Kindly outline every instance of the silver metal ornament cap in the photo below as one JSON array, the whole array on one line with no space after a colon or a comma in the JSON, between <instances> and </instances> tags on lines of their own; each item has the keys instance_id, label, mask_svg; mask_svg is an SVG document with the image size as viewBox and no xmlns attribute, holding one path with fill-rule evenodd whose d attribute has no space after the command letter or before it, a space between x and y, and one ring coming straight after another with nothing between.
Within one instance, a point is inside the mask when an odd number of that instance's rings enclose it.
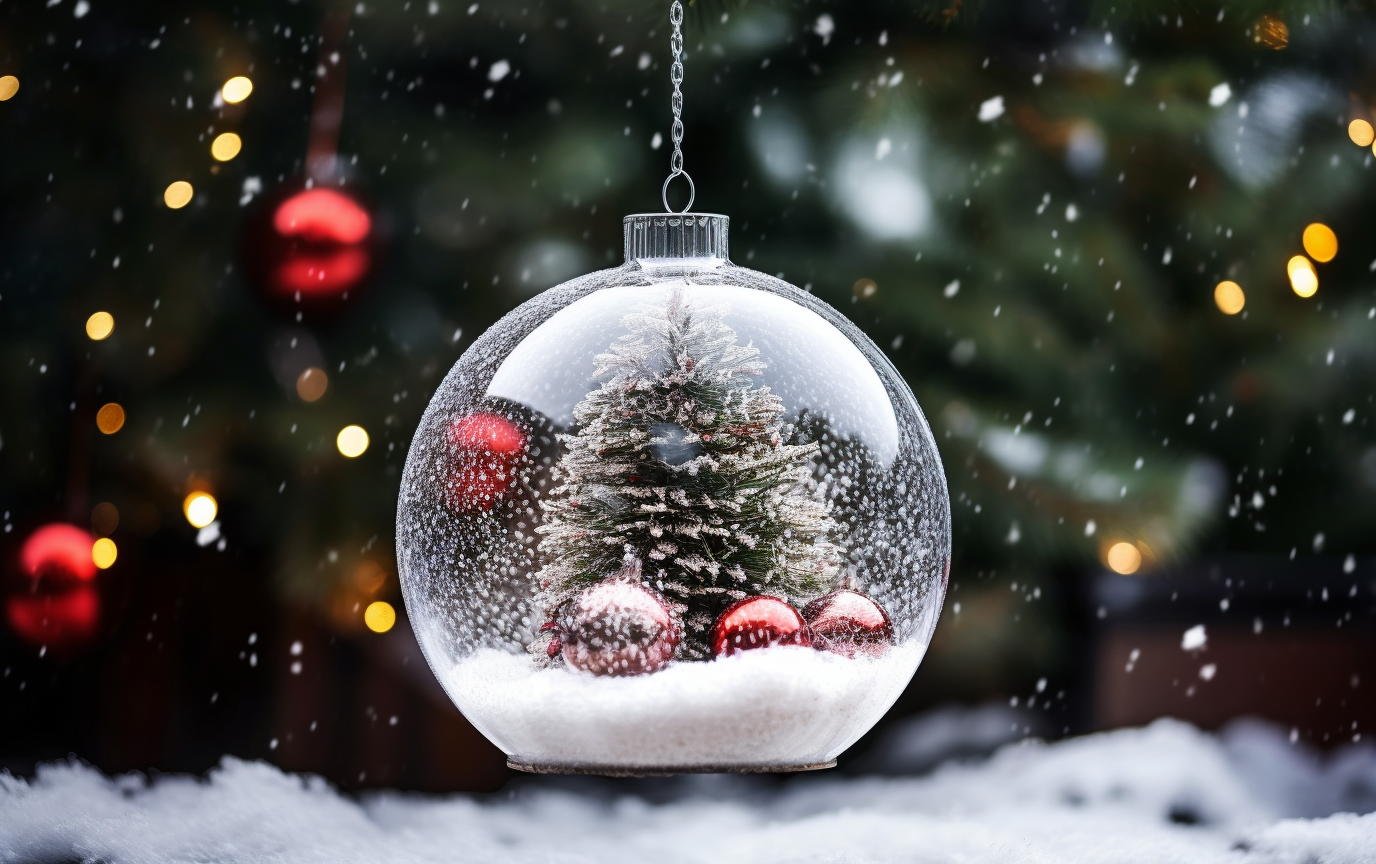
<instances>
[{"instance_id":1,"label":"silver metal ornament cap","mask_svg":"<svg viewBox=\"0 0 1376 864\"><path fill-rule=\"evenodd\" d=\"M625 257L628 263L637 261L664 262L680 259L707 259L718 262L729 261L728 216L716 214L692 213L653 213L627 215L623 221Z\"/></svg>"}]
</instances>

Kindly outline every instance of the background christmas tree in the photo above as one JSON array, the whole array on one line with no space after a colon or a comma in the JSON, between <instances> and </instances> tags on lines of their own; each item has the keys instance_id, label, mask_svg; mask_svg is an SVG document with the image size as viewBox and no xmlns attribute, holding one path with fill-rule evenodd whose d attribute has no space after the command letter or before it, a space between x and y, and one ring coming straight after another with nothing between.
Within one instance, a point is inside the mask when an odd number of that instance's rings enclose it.
<instances>
[{"instance_id":1,"label":"background christmas tree","mask_svg":"<svg viewBox=\"0 0 1376 864\"><path fill-rule=\"evenodd\" d=\"M116 506L119 562L100 579L118 588L99 648L61 668L7 633L0 713L12 764L77 751L105 766L204 767L226 750L322 766L352 784L363 769L292 754L308 738L287 706L303 680L290 674L293 642L337 657L352 681L379 639L361 623L368 602L399 599L392 556L396 485L411 433L433 388L474 336L539 289L619 260L621 214L655 209L668 162L667 6L658 2L235 3L0 3L0 73L18 76L19 92L0 104L0 478L4 566L35 527L59 519L89 526L98 502ZM1376 503L1376 443L1372 439L1371 153L1347 139L1347 121L1371 114L1376 36L1368 7L1326 4L929 3L752 1L690 3L686 15L685 152L702 210L729 213L734 260L805 286L865 328L912 385L932 423L952 491L955 552L948 609L909 706L956 698L977 700L1072 676L1084 617L1076 576L1099 568L1111 543L1138 547L1146 574L1203 553L1354 557L1373 552L1368 514ZM304 319L265 303L247 275L242 243L261 197L303 179L315 88L343 73L346 86L338 147L385 246L372 283L331 319ZM1284 267L1314 220L1334 227L1341 247L1308 300L1291 292ZM180 506L192 486L214 490L225 547L199 546ZM367 427L372 445L357 460L341 457L334 436L349 422ZM238 107L216 104L218 88L234 74L252 77L255 92ZM311 364L329 373L325 397L306 403L294 383ZM113 436L96 431L93 415L108 400L123 404L128 420ZM243 152L225 164L210 158L210 141L226 129L243 136ZM1212 298L1222 278L1242 285L1246 308L1226 316ZM374 735L373 695L334 713ZM338 48L321 49L327 12L351 13ZM98 309L114 313L111 338L92 343L82 325ZM161 195L175 179L195 185L190 205L169 211ZM388 759L378 758L365 782L385 782Z\"/></svg>"},{"instance_id":2,"label":"background christmas tree","mask_svg":"<svg viewBox=\"0 0 1376 864\"><path fill-rule=\"evenodd\" d=\"M840 550L832 541L839 531L821 498L808 490L818 444L786 444L782 399L753 380L766 366L755 346L738 344L735 332L723 322L724 307L695 307L676 286L663 304L631 313L621 322L630 331L597 358L595 377L602 383L573 410L577 433L562 436L566 451L556 468L557 490L542 505L546 515L540 549L549 562L536 577L546 588L540 602L554 619L579 590L614 576L630 561L636 576L665 596L686 626L681 655L691 660L711 657L709 638L713 621L731 601L766 594L798 606L829 588L840 567Z\"/></svg>"}]
</instances>

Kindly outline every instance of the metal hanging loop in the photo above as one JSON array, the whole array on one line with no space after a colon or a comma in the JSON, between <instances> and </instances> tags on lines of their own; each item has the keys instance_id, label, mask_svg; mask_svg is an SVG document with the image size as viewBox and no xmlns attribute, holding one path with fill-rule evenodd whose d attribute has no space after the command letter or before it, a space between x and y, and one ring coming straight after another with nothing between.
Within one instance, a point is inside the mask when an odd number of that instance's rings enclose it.
<instances>
[{"instance_id":1,"label":"metal hanging loop","mask_svg":"<svg viewBox=\"0 0 1376 864\"><path fill-rule=\"evenodd\" d=\"M684 13L680 0L673 0L670 9L671 35L670 44L673 60L670 70L670 77L672 86L671 105L673 116L671 135L673 146L671 158L671 171L662 188L662 201L665 211L686 213L691 207L695 198L695 186L691 177L683 168L683 156L681 147L684 131L684 126L681 119L683 99L680 87L684 78L684 70L681 59L683 44L681 27ZM689 199L682 211L673 211L667 201L667 190L673 179L681 174L689 183Z\"/></svg>"},{"instance_id":2,"label":"metal hanging loop","mask_svg":"<svg viewBox=\"0 0 1376 864\"><path fill-rule=\"evenodd\" d=\"M672 212L687 213L691 208L695 198L695 185L690 175L686 171L680 170L670 174L666 179L662 188L662 201L665 212L674 213ZM689 195L688 202L681 211L674 211L667 202L667 191L671 182L678 176L682 176L688 182L689 188Z\"/></svg>"}]
</instances>

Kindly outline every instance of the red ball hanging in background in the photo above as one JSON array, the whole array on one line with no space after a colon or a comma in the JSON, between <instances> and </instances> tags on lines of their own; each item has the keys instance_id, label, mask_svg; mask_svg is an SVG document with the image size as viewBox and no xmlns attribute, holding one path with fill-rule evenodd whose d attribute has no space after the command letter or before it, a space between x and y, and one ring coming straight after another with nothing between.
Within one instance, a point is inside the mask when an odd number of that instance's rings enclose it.
<instances>
[{"instance_id":1,"label":"red ball hanging in background","mask_svg":"<svg viewBox=\"0 0 1376 864\"><path fill-rule=\"evenodd\" d=\"M336 187L316 186L309 188L294 187L265 199L251 216L244 238L245 264L251 278L269 302L281 308L312 311L338 306L360 288L374 269L377 251L375 219L351 191Z\"/></svg>"},{"instance_id":2,"label":"red ball hanging in background","mask_svg":"<svg viewBox=\"0 0 1376 864\"><path fill-rule=\"evenodd\" d=\"M639 583L620 579L612 579L587 588L576 597L554 627L554 638L550 644L550 655L561 652L566 663L573 668L599 675L628 676L656 672L672 659L680 639L681 627L663 599Z\"/></svg>"},{"instance_id":3,"label":"red ball hanging in background","mask_svg":"<svg viewBox=\"0 0 1376 864\"><path fill-rule=\"evenodd\" d=\"M447 439L451 456L451 466L446 487L446 497L451 508L461 512L487 511L493 508L517 483L520 463L525 456L528 438L521 426L506 417L491 413L478 413L461 417L452 422L447 432Z\"/></svg>"},{"instance_id":4,"label":"red ball hanging in background","mask_svg":"<svg viewBox=\"0 0 1376 864\"><path fill-rule=\"evenodd\" d=\"M878 657L885 653L893 642L893 628L889 617L875 601L863 594L854 590L842 589L813 601L805 607L802 614L810 629L814 647L849 657L862 656Z\"/></svg>"},{"instance_id":5,"label":"red ball hanging in background","mask_svg":"<svg viewBox=\"0 0 1376 864\"><path fill-rule=\"evenodd\" d=\"M714 657L726 656L742 651L780 645L807 646L811 644L811 638L806 624L797 611L780 599L768 596L756 596L737 601L719 616L713 627L711 643Z\"/></svg>"},{"instance_id":6,"label":"red ball hanging in background","mask_svg":"<svg viewBox=\"0 0 1376 864\"><path fill-rule=\"evenodd\" d=\"M58 523L39 528L25 542L20 551L20 566L24 577L11 589L5 601L5 618L11 630L23 640L36 647L48 647L58 651L78 648L92 640L99 628L101 600L93 581L98 571L92 556L92 548L96 538L87 531L72 525Z\"/></svg>"}]
</instances>

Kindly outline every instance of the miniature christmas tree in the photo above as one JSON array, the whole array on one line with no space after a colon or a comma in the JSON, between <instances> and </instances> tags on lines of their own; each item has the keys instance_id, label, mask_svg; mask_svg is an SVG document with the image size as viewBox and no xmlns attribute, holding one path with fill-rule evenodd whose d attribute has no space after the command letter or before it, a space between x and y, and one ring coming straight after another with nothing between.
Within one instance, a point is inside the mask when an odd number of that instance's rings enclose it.
<instances>
[{"instance_id":1,"label":"miniature christmas tree","mask_svg":"<svg viewBox=\"0 0 1376 864\"><path fill-rule=\"evenodd\" d=\"M553 618L580 591L638 563L641 580L666 598L685 625L680 657L698 659L709 657L708 634L716 616L732 601L765 593L795 604L828 590L840 569L840 550L832 541L840 532L810 475L817 443L787 444L782 399L753 380L765 369L757 348L739 344L720 307L694 308L676 287L664 305L635 311L622 319L629 332L596 358L596 375L603 383L573 409L577 433L560 436L567 450L555 471L560 484L542 506L545 512L540 549L548 563L538 574L541 604Z\"/></svg>"}]
</instances>

